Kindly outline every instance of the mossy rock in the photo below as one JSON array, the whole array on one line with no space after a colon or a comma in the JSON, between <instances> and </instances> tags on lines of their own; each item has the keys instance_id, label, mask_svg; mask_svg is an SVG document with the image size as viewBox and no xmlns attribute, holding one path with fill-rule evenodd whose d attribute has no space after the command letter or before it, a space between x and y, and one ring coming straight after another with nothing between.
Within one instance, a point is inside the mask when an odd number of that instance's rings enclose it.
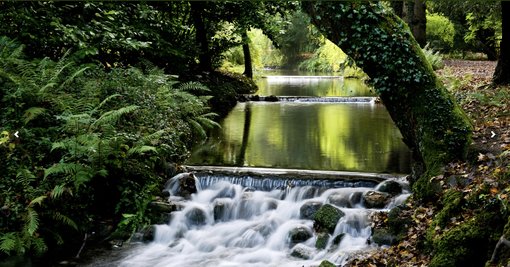
<instances>
[{"instance_id":1,"label":"mossy rock","mask_svg":"<svg viewBox=\"0 0 510 267\"><path fill-rule=\"evenodd\" d=\"M329 204L325 204L315 213L314 218L314 229L318 232L322 232L333 233L339 220L346 214L341 210Z\"/></svg>"},{"instance_id":2,"label":"mossy rock","mask_svg":"<svg viewBox=\"0 0 510 267\"><path fill-rule=\"evenodd\" d=\"M298 226L289 231L288 237L291 245L292 246L296 245L295 244L304 242L309 239L313 236L311 229L305 226Z\"/></svg>"},{"instance_id":3,"label":"mossy rock","mask_svg":"<svg viewBox=\"0 0 510 267\"><path fill-rule=\"evenodd\" d=\"M502 230L502 221L498 212L487 212L481 211L477 216L447 231L433 239L433 255L429 267L460 266L483 266L489 258L496 243Z\"/></svg>"},{"instance_id":4,"label":"mossy rock","mask_svg":"<svg viewBox=\"0 0 510 267\"><path fill-rule=\"evenodd\" d=\"M412 224L412 220L410 217L406 217L402 215L402 212L407 209L409 209L404 205L400 206L395 207L389 211L388 216L388 228L391 233L395 234L398 240L406 234L409 226Z\"/></svg>"},{"instance_id":5,"label":"mossy rock","mask_svg":"<svg viewBox=\"0 0 510 267\"><path fill-rule=\"evenodd\" d=\"M397 242L397 238L389 229L385 228L377 228L379 229L374 229L371 237L373 242L379 245L385 245L389 246L393 245Z\"/></svg>"},{"instance_id":6,"label":"mossy rock","mask_svg":"<svg viewBox=\"0 0 510 267\"><path fill-rule=\"evenodd\" d=\"M315 247L318 249L325 249L327 245L328 241L330 237L330 235L326 233L319 233L317 236L317 241L316 239Z\"/></svg>"},{"instance_id":7,"label":"mossy rock","mask_svg":"<svg viewBox=\"0 0 510 267\"><path fill-rule=\"evenodd\" d=\"M402 186L399 182L392 180L388 180L381 182L376 188L377 191L387 193L393 196L395 196L401 194L403 190Z\"/></svg>"},{"instance_id":8,"label":"mossy rock","mask_svg":"<svg viewBox=\"0 0 510 267\"><path fill-rule=\"evenodd\" d=\"M312 258L314 253L314 250L311 248L305 245L301 244L298 244L292 248L291 253L290 255L294 257L307 260Z\"/></svg>"},{"instance_id":9,"label":"mossy rock","mask_svg":"<svg viewBox=\"0 0 510 267\"><path fill-rule=\"evenodd\" d=\"M309 201L305 203L300 207L300 218L303 219L313 219L317 211L322 207L323 203L318 201Z\"/></svg>"},{"instance_id":10,"label":"mossy rock","mask_svg":"<svg viewBox=\"0 0 510 267\"><path fill-rule=\"evenodd\" d=\"M326 260L323 260L319 266L320 267L336 267L336 265Z\"/></svg>"}]
</instances>

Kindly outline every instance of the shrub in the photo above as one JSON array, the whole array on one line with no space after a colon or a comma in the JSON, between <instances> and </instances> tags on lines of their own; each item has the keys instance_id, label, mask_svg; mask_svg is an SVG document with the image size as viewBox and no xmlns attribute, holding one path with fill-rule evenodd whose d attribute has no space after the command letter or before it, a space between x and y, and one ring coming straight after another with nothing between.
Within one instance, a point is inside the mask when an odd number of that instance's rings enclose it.
<instances>
[{"instance_id":1,"label":"shrub","mask_svg":"<svg viewBox=\"0 0 510 267\"><path fill-rule=\"evenodd\" d=\"M453 47L454 43L455 29L453 23L446 17L439 14L432 13L427 15L427 22L426 33L428 42L430 47L434 50L444 52L442 53L449 52Z\"/></svg>"}]
</instances>

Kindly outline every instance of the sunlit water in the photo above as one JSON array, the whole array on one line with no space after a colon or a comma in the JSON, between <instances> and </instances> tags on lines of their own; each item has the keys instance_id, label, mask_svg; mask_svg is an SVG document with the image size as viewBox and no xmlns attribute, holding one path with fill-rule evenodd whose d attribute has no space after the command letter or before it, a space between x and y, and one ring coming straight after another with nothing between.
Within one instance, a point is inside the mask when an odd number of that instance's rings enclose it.
<instances>
[{"instance_id":1,"label":"sunlit water","mask_svg":"<svg viewBox=\"0 0 510 267\"><path fill-rule=\"evenodd\" d=\"M127 252L125 257L117 261L105 263L97 262L89 266L118 266L131 267L158 266L162 267L177 266L293 266L317 266L324 258L341 266L349 257L349 253L373 248L368 242L371 232L368 216L373 210L364 208L362 200L356 196L374 187L353 187L331 188L312 186L291 187L265 191L247 188L224 181L209 183L202 181L202 184L209 185L193 195L191 201L182 201L183 209L173 213L168 224L157 225L154 241L148 244L140 244L132 250ZM313 229L313 220L304 218L301 210L302 205L313 202L321 204L332 203L346 214L338 223L325 249L315 249L317 237ZM299 227L312 234L309 239L297 244L292 244L288 233ZM290 255L299 247L309 253L310 258L305 260ZM404 198L397 198L391 203L385 208L400 204ZM343 234L340 243L334 245L333 238ZM331 199L346 199L341 206Z\"/></svg>"},{"instance_id":2,"label":"sunlit water","mask_svg":"<svg viewBox=\"0 0 510 267\"><path fill-rule=\"evenodd\" d=\"M341 76L314 76L301 76L311 73L300 73L298 72L288 76L276 75L278 73L269 73L256 81L259 90L255 94L263 96L273 95L280 96L317 96L321 97L328 96L373 96L375 95L372 89L359 79L345 78Z\"/></svg>"},{"instance_id":3,"label":"sunlit water","mask_svg":"<svg viewBox=\"0 0 510 267\"><path fill-rule=\"evenodd\" d=\"M197 146L188 164L203 165L244 166L329 170L409 173L409 151L401 139L401 135L383 105L370 103L336 103L248 102L238 104L234 109L221 123L222 128L214 131L207 143Z\"/></svg>"}]
</instances>

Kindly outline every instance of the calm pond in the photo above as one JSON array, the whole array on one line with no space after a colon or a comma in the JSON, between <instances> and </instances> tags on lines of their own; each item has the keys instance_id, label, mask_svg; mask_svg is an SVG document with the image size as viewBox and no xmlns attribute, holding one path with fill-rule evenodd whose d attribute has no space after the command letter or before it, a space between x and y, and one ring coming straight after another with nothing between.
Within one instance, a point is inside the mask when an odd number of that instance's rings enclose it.
<instances>
[{"instance_id":1,"label":"calm pond","mask_svg":"<svg viewBox=\"0 0 510 267\"><path fill-rule=\"evenodd\" d=\"M192 165L244 166L327 170L408 173L410 152L403 142L400 134L383 105L370 102L363 103L279 102L247 102L238 104L221 123L222 128L214 130L207 142L196 147L191 159L186 163ZM337 77L275 76L268 76L257 81L261 88L256 94L262 95L295 96L372 96L368 87L358 80Z\"/></svg>"}]
</instances>

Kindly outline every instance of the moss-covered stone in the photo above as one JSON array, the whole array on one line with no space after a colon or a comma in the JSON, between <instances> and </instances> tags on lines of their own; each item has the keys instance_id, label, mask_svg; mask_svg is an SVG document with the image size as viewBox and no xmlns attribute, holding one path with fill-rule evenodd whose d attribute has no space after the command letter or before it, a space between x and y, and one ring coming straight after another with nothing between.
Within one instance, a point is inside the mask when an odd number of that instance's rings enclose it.
<instances>
[{"instance_id":1,"label":"moss-covered stone","mask_svg":"<svg viewBox=\"0 0 510 267\"><path fill-rule=\"evenodd\" d=\"M314 229L318 232L322 232L333 233L339 220L345 215L341 210L329 204L325 204L315 213L314 218Z\"/></svg>"},{"instance_id":2,"label":"moss-covered stone","mask_svg":"<svg viewBox=\"0 0 510 267\"><path fill-rule=\"evenodd\" d=\"M316 239L315 247L318 249L325 249L327 245L328 241L330 237L330 235L326 233L319 233L317 236L317 241Z\"/></svg>"},{"instance_id":3,"label":"moss-covered stone","mask_svg":"<svg viewBox=\"0 0 510 267\"><path fill-rule=\"evenodd\" d=\"M404 216L402 216L402 213L407 207L403 205L395 207L389 211L388 216L388 220L387 222L389 231L395 235L397 239L397 241L399 240L406 235L408 229L412 222L411 218Z\"/></svg>"},{"instance_id":4,"label":"moss-covered stone","mask_svg":"<svg viewBox=\"0 0 510 267\"><path fill-rule=\"evenodd\" d=\"M323 260L319 266L320 267L336 267L336 265L326 260Z\"/></svg>"},{"instance_id":5,"label":"moss-covered stone","mask_svg":"<svg viewBox=\"0 0 510 267\"><path fill-rule=\"evenodd\" d=\"M471 219L454 227L443 233L433 238L433 256L429 265L431 267L460 266L483 266L485 262L489 259L492 249L499 238L497 233L503 230L497 225L502 225L500 216L498 212L489 212L481 211L478 215Z\"/></svg>"},{"instance_id":6,"label":"moss-covered stone","mask_svg":"<svg viewBox=\"0 0 510 267\"><path fill-rule=\"evenodd\" d=\"M389 229L385 228L378 228L373 230L372 237L371 237L373 242L379 245L385 245L389 246L393 245L397 242L397 238Z\"/></svg>"}]
</instances>

